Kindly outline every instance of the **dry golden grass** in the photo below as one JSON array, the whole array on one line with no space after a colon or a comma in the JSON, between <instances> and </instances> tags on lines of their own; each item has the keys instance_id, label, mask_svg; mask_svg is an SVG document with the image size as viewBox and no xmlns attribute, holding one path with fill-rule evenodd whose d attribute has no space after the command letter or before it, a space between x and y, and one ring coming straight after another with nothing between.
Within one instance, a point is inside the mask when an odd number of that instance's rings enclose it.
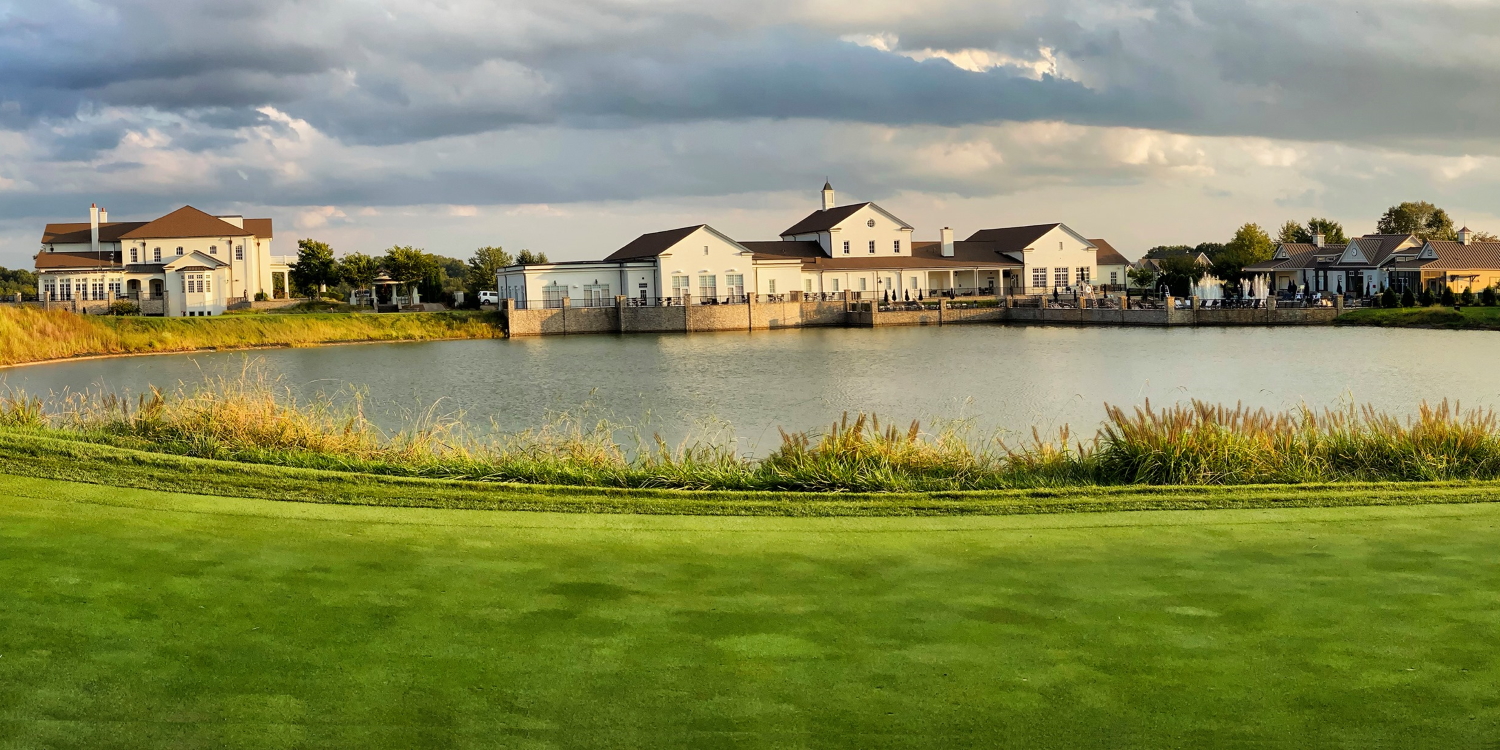
<instances>
[{"instance_id":1,"label":"dry golden grass","mask_svg":"<svg viewBox=\"0 0 1500 750\"><path fill-rule=\"evenodd\" d=\"M491 316L480 313L458 313L249 315L196 318L168 318L85 316L59 310L45 310L31 306L0 305L0 366L82 356L247 348L270 346L298 346L357 341L413 341L462 338L490 338L502 335Z\"/></svg>"}]
</instances>

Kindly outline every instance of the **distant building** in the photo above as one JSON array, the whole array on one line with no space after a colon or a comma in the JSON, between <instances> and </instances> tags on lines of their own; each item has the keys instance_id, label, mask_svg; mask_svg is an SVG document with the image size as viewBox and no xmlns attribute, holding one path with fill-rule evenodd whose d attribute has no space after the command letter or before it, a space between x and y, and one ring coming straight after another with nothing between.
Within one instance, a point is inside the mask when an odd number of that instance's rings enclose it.
<instances>
[{"instance_id":1,"label":"distant building","mask_svg":"<svg viewBox=\"0 0 1500 750\"><path fill-rule=\"evenodd\" d=\"M1398 292L1427 290L1437 293L1446 288L1459 292L1466 290L1478 291L1500 283L1500 242L1477 242L1466 226L1459 231L1457 241L1424 241L1413 235L1368 235L1356 238L1345 244L1324 244L1322 235L1315 236L1312 243L1286 243L1277 247L1271 260L1248 267L1244 271L1263 277L1278 292L1375 295L1390 287Z\"/></svg>"},{"instance_id":2,"label":"distant building","mask_svg":"<svg viewBox=\"0 0 1500 750\"><path fill-rule=\"evenodd\" d=\"M268 297L286 293L288 266L295 258L272 255L272 220L210 215L188 205L152 221L109 222L106 211L91 205L89 222L47 224L42 235L41 250L35 258L39 295L50 300L105 303L122 298L143 302L148 312L170 316L200 316L221 314L231 302L264 293Z\"/></svg>"},{"instance_id":3,"label":"distant building","mask_svg":"<svg viewBox=\"0 0 1500 750\"><path fill-rule=\"evenodd\" d=\"M833 188L824 183L820 207L770 241L737 241L706 224L644 234L599 261L566 262L507 267L496 275L500 296L523 306L584 306L612 305L616 295L628 297L633 304L718 304L744 301L749 296L824 295L852 292L867 298L913 298L945 294L1041 293L1055 288L1099 283L1095 244L1061 223L981 230L962 241L955 240L951 229L943 228L937 241L913 241L913 226L873 202L837 205Z\"/></svg>"},{"instance_id":4,"label":"distant building","mask_svg":"<svg viewBox=\"0 0 1500 750\"><path fill-rule=\"evenodd\" d=\"M1098 282L1111 290L1123 289L1129 284L1128 273L1132 267L1132 263L1122 255L1106 240L1097 238L1088 240L1096 247L1096 261Z\"/></svg>"}]
</instances>

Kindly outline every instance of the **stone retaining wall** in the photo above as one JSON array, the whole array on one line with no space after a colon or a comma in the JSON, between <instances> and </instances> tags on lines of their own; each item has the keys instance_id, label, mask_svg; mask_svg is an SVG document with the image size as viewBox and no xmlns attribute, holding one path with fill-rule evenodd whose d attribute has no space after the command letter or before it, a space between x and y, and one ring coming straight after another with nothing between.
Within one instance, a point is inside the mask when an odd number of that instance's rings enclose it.
<instances>
[{"instance_id":1,"label":"stone retaining wall","mask_svg":"<svg viewBox=\"0 0 1500 750\"><path fill-rule=\"evenodd\" d=\"M622 297L614 307L517 310L502 305L501 312L508 335L519 336L601 333L738 331L821 326L869 327L940 325L987 323L1150 326L1329 325L1343 311L1339 308L1196 309L1190 305L1178 308L1173 304L1157 309L1060 308L995 306L991 307L949 308L946 300L937 308L880 312L872 302L824 301L798 301L719 305L692 305L672 307L630 307Z\"/></svg>"}]
</instances>

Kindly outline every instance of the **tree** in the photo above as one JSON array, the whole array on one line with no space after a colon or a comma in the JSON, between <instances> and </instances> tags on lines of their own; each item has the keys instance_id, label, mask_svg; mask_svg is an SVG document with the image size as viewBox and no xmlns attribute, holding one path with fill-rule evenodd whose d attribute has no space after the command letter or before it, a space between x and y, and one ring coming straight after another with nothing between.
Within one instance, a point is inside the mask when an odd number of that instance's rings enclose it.
<instances>
[{"instance_id":1,"label":"tree","mask_svg":"<svg viewBox=\"0 0 1500 750\"><path fill-rule=\"evenodd\" d=\"M310 293L325 291L327 285L337 283L339 279L338 266L331 248L328 244L310 239L298 240L298 260L288 269L292 284L296 289Z\"/></svg>"},{"instance_id":2,"label":"tree","mask_svg":"<svg viewBox=\"0 0 1500 750\"><path fill-rule=\"evenodd\" d=\"M1158 276L1157 272L1148 265L1143 264L1132 268L1127 272L1127 277L1130 283L1139 288L1150 289L1155 289Z\"/></svg>"},{"instance_id":3,"label":"tree","mask_svg":"<svg viewBox=\"0 0 1500 750\"><path fill-rule=\"evenodd\" d=\"M1417 301L1416 297L1409 287L1404 289L1402 294L1400 303L1402 307L1408 308L1416 306Z\"/></svg>"},{"instance_id":4,"label":"tree","mask_svg":"<svg viewBox=\"0 0 1500 750\"><path fill-rule=\"evenodd\" d=\"M1275 250L1275 245L1265 231L1257 224L1247 223L1237 230L1233 239L1225 245L1225 249L1214 261L1212 267L1213 275L1228 283L1238 284L1244 276L1243 269L1248 266L1264 262L1271 259Z\"/></svg>"},{"instance_id":5,"label":"tree","mask_svg":"<svg viewBox=\"0 0 1500 750\"><path fill-rule=\"evenodd\" d=\"M1393 289L1387 286L1380 296L1380 306L1386 308L1394 308L1400 305L1400 299Z\"/></svg>"},{"instance_id":6,"label":"tree","mask_svg":"<svg viewBox=\"0 0 1500 750\"><path fill-rule=\"evenodd\" d=\"M422 250L409 246L393 246L387 250L381 261L381 265L390 277L407 288L409 294L412 287L421 283L427 276L434 263L431 256Z\"/></svg>"},{"instance_id":7,"label":"tree","mask_svg":"<svg viewBox=\"0 0 1500 750\"><path fill-rule=\"evenodd\" d=\"M500 246L486 246L478 248L469 260L466 278L466 288L476 300L479 291L493 289L497 282L497 274L500 269L515 264L515 259Z\"/></svg>"},{"instance_id":8,"label":"tree","mask_svg":"<svg viewBox=\"0 0 1500 750\"><path fill-rule=\"evenodd\" d=\"M340 280L356 289L371 289L380 271L379 262L373 257L359 253L352 253L345 256L340 260L338 270Z\"/></svg>"},{"instance_id":9,"label":"tree","mask_svg":"<svg viewBox=\"0 0 1500 750\"><path fill-rule=\"evenodd\" d=\"M25 295L32 295L38 292L38 282L36 274L24 269L9 270L0 266L0 293L8 297L18 293Z\"/></svg>"},{"instance_id":10,"label":"tree","mask_svg":"<svg viewBox=\"0 0 1500 750\"><path fill-rule=\"evenodd\" d=\"M1143 258L1159 259L1175 255L1193 252L1193 247L1186 245L1161 245L1150 248L1143 256Z\"/></svg>"},{"instance_id":11,"label":"tree","mask_svg":"<svg viewBox=\"0 0 1500 750\"><path fill-rule=\"evenodd\" d=\"M1456 238L1452 220L1445 211L1428 202L1405 202L1389 208L1377 223L1377 234L1412 234L1423 240L1451 240Z\"/></svg>"},{"instance_id":12,"label":"tree","mask_svg":"<svg viewBox=\"0 0 1500 750\"><path fill-rule=\"evenodd\" d=\"M1278 244L1305 244L1312 242L1312 237L1302 225L1297 222L1292 220L1288 220L1282 226L1278 234L1277 241Z\"/></svg>"},{"instance_id":13,"label":"tree","mask_svg":"<svg viewBox=\"0 0 1500 750\"><path fill-rule=\"evenodd\" d=\"M1326 244L1348 244L1348 239L1341 224L1325 218L1314 217L1309 220L1306 226L1310 241L1313 235L1320 233L1324 235Z\"/></svg>"},{"instance_id":14,"label":"tree","mask_svg":"<svg viewBox=\"0 0 1500 750\"><path fill-rule=\"evenodd\" d=\"M1440 297L1440 303L1444 306L1450 307L1455 305L1456 299L1451 287L1444 285Z\"/></svg>"},{"instance_id":15,"label":"tree","mask_svg":"<svg viewBox=\"0 0 1500 750\"><path fill-rule=\"evenodd\" d=\"M516 263L522 265L545 264L549 262L545 253L535 253L528 249L522 249L516 257Z\"/></svg>"},{"instance_id":16,"label":"tree","mask_svg":"<svg viewBox=\"0 0 1500 750\"><path fill-rule=\"evenodd\" d=\"M1196 255L1189 254L1167 256L1158 261L1161 271L1160 278L1169 288L1174 296L1190 296L1192 287L1199 282L1209 270L1198 263Z\"/></svg>"},{"instance_id":17,"label":"tree","mask_svg":"<svg viewBox=\"0 0 1500 750\"><path fill-rule=\"evenodd\" d=\"M1497 303L1497 294L1496 287L1490 286L1481 291L1480 296L1481 303L1485 306L1495 306Z\"/></svg>"},{"instance_id":18,"label":"tree","mask_svg":"<svg viewBox=\"0 0 1500 750\"><path fill-rule=\"evenodd\" d=\"M1472 233L1471 241L1476 242L1500 242L1500 237L1492 233L1485 231L1476 231Z\"/></svg>"},{"instance_id":19,"label":"tree","mask_svg":"<svg viewBox=\"0 0 1500 750\"><path fill-rule=\"evenodd\" d=\"M1226 248L1225 243L1210 242L1202 242L1193 248L1193 252L1202 254L1209 258L1211 261L1217 258Z\"/></svg>"}]
</instances>

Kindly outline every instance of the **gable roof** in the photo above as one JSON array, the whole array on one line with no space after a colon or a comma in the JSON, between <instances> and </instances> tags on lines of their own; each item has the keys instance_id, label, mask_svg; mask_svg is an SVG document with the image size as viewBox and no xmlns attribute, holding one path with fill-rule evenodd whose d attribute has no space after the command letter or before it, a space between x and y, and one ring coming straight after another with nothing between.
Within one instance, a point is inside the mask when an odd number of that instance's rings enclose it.
<instances>
[{"instance_id":1,"label":"gable roof","mask_svg":"<svg viewBox=\"0 0 1500 750\"><path fill-rule=\"evenodd\" d=\"M1004 252L1021 251L1052 230L1062 225L1058 223L986 229L980 230L971 235L967 241L993 243Z\"/></svg>"},{"instance_id":2,"label":"gable roof","mask_svg":"<svg viewBox=\"0 0 1500 750\"><path fill-rule=\"evenodd\" d=\"M177 270L192 267L202 267L212 269L227 266L227 263L216 258L198 251L194 251L178 257L162 265L167 270Z\"/></svg>"},{"instance_id":3,"label":"gable roof","mask_svg":"<svg viewBox=\"0 0 1500 750\"><path fill-rule=\"evenodd\" d=\"M1115 249L1105 239L1089 239L1088 241L1096 246L1096 258L1095 265L1130 265L1129 261Z\"/></svg>"},{"instance_id":4,"label":"gable roof","mask_svg":"<svg viewBox=\"0 0 1500 750\"><path fill-rule=\"evenodd\" d=\"M780 234L784 237L788 236L829 231L845 220L865 207L870 207L900 225L905 229L913 229L910 225L871 202L864 202L814 212Z\"/></svg>"},{"instance_id":5,"label":"gable roof","mask_svg":"<svg viewBox=\"0 0 1500 750\"><path fill-rule=\"evenodd\" d=\"M658 256L698 230L707 226L706 223L692 226L643 234L609 255L603 260L612 261L654 257Z\"/></svg>"},{"instance_id":6,"label":"gable roof","mask_svg":"<svg viewBox=\"0 0 1500 750\"><path fill-rule=\"evenodd\" d=\"M776 259L781 258L810 258L823 257L824 253L820 244L815 241L792 241L778 240L776 241L743 241L739 243L751 251L758 258Z\"/></svg>"},{"instance_id":7,"label":"gable roof","mask_svg":"<svg viewBox=\"0 0 1500 750\"><path fill-rule=\"evenodd\" d=\"M45 226L41 243L46 244L88 244L92 243L91 224L87 222L71 222L69 223L50 223ZM147 222L109 222L100 224L100 241L113 243L118 241L123 234L143 226Z\"/></svg>"},{"instance_id":8,"label":"gable roof","mask_svg":"<svg viewBox=\"0 0 1500 750\"><path fill-rule=\"evenodd\" d=\"M1466 245L1456 241L1429 241L1426 245L1436 252L1437 259L1413 262L1420 263L1422 270L1493 270L1500 269L1500 242L1476 242Z\"/></svg>"},{"instance_id":9,"label":"gable roof","mask_svg":"<svg viewBox=\"0 0 1500 750\"><path fill-rule=\"evenodd\" d=\"M185 206L166 215L120 235L121 239L161 239L172 238L249 236L253 233L204 212L191 206Z\"/></svg>"}]
</instances>

